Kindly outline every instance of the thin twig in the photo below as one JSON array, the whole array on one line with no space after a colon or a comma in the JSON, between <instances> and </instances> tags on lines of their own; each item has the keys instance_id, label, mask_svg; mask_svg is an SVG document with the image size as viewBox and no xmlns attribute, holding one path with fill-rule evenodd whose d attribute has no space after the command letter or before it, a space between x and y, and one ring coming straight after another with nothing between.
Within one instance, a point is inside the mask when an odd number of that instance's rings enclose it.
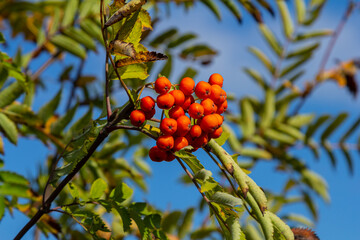
<instances>
[{"instance_id":1,"label":"thin twig","mask_svg":"<svg viewBox=\"0 0 360 240\"><path fill-rule=\"evenodd\" d=\"M78 220L71 214L65 211L58 209L54 209L56 210L52 210L50 211L57 212L68 215L69 216L74 220L80 225L84 228L85 231L87 231L87 228Z\"/></svg>"},{"instance_id":2,"label":"thin twig","mask_svg":"<svg viewBox=\"0 0 360 240\"><path fill-rule=\"evenodd\" d=\"M229 227L219 214L215 208L212 204L211 202L201 190L200 186L199 185L196 181L193 176L190 172L185 166L182 162L181 159L176 156L175 157L176 159L179 163L183 169L192 181L201 195L202 195L203 199L206 201L209 206L213 211L215 215L219 218L225 227L230 231Z\"/></svg>"},{"instance_id":3,"label":"thin twig","mask_svg":"<svg viewBox=\"0 0 360 240\"><path fill-rule=\"evenodd\" d=\"M62 52L58 51L55 54L50 57L50 59L49 59L34 73L31 77L31 81L33 81L37 79L38 79L41 74L47 67L53 63L60 54Z\"/></svg>"},{"instance_id":4,"label":"thin twig","mask_svg":"<svg viewBox=\"0 0 360 240\"><path fill-rule=\"evenodd\" d=\"M98 202L92 201L89 201L85 202L82 203L80 202L75 202L68 204L63 205L55 207L50 209L49 211L53 211L68 207L73 206L74 206L82 204L99 204Z\"/></svg>"},{"instance_id":5,"label":"thin twig","mask_svg":"<svg viewBox=\"0 0 360 240\"><path fill-rule=\"evenodd\" d=\"M335 30L329 43L325 51L325 53L320 63L320 66L315 78L315 81L312 85L310 90L306 89L306 94L304 95L303 96L299 103L296 107L293 114L297 114L303 106L306 100L316 88L319 85L320 81L318 81L318 77L322 74L325 69L326 65L330 58L330 56L341 33L344 27L356 6L358 6L353 2L355 1L351 1L348 6L344 14Z\"/></svg>"}]
</instances>

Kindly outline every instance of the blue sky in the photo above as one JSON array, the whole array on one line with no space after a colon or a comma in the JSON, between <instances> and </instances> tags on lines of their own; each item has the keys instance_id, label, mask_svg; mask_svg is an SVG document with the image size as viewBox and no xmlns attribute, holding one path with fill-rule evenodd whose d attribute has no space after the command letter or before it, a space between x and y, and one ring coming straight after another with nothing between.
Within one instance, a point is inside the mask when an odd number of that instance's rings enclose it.
<instances>
[{"instance_id":1,"label":"blue sky","mask_svg":"<svg viewBox=\"0 0 360 240\"><path fill-rule=\"evenodd\" d=\"M206 43L218 50L219 54L214 63L200 70L195 81L206 80L213 72L220 72L225 78L224 89L238 96L253 95L261 97L261 93L256 87L242 72L242 67L249 66L262 71L261 65L246 51L249 45L255 46L269 53L266 44L260 36L255 23L248 15L244 13L244 24L240 26L226 9L221 9L223 19L220 23L203 5L195 4L195 8L187 12L171 8L171 15L167 16L164 11L163 19L156 28L157 33L174 26L178 28L182 33L193 32L198 34L198 42ZM302 158L307 162L312 169L322 175L328 182L330 188L331 204L326 204L319 199L317 203L319 207L319 221L314 229L322 239L330 240L334 239L353 239L360 235L359 222L356 218L360 211L356 206L360 197L360 172L359 155L353 151L355 175L350 176L340 152L335 152L339 157L338 167L335 171L323 151L320 161L316 161L309 152L301 151ZM138 191L135 196L138 201L146 200L162 209L184 209L184 207L196 206L200 196L194 186L185 186L179 183L179 178L183 173L180 167L175 161L171 163L150 163L153 170L153 176L149 180L149 194L143 194ZM314 112L318 114L328 113L334 115L344 111L352 113L352 121L360 116L359 106L360 100L352 98L345 89L341 89L334 83L327 83L316 91L307 102L302 110L303 113ZM28 176L34 175L38 168L39 164L43 163L48 151L41 143L28 139L21 139L16 147L6 142L5 169L15 171ZM335 59L346 60L360 55L359 41L360 37L360 31L358 27L360 21L359 10L352 16L339 39L327 66L332 67ZM262 187L279 191L287 177L279 173L274 173L275 163L264 163L258 165L252 172L251 177ZM333 29L338 23L346 7L347 1L330 0L318 22L314 27ZM13 218L6 216L0 224L0 232L5 234L5 239L11 239L28 220L16 211ZM91 73L98 73L104 71L97 61L103 61L104 55L101 53L92 57L84 72ZM177 60L171 77L174 81L178 79L185 67L193 64ZM310 73L314 74L318 68L321 54L326 46L326 40L312 63L306 66ZM60 69L53 67L43 73L50 83L56 83L55 75ZM281 30L280 23L271 19L266 15L270 27L278 34ZM49 99L49 95L40 95L35 102L35 108L39 107L42 102ZM306 209L297 205L292 211L310 216ZM19 37L13 45L19 44L23 41ZM53 90L54 94L60 86L56 86ZM214 168L204 160L208 168ZM199 155L199 159L204 159L205 155ZM231 107L237 111L235 105Z\"/></svg>"}]
</instances>

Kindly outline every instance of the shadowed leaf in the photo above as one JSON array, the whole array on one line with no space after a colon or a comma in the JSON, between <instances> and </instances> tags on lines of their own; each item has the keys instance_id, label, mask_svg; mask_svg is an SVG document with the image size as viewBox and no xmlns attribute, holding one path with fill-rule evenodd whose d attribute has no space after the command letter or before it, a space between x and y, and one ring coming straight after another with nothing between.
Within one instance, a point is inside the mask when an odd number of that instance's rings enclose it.
<instances>
[{"instance_id":1,"label":"shadowed leaf","mask_svg":"<svg viewBox=\"0 0 360 240\"><path fill-rule=\"evenodd\" d=\"M137 63L151 62L154 61L163 60L167 60L168 58L166 55L152 51L153 52L140 52L136 54L134 58L127 58L116 61L116 67L120 67Z\"/></svg>"},{"instance_id":2,"label":"shadowed leaf","mask_svg":"<svg viewBox=\"0 0 360 240\"><path fill-rule=\"evenodd\" d=\"M126 4L113 14L104 25L104 27L108 27L118 22L123 19L123 18L128 16L134 12L140 9L146 2L146 0L132 0Z\"/></svg>"},{"instance_id":3,"label":"shadowed leaf","mask_svg":"<svg viewBox=\"0 0 360 240\"><path fill-rule=\"evenodd\" d=\"M116 54L120 54L128 56L132 58L133 59L135 59L136 55L136 51L135 51L133 43L125 42L119 40L115 40L115 41L110 42L109 46L110 50Z\"/></svg>"}]
</instances>

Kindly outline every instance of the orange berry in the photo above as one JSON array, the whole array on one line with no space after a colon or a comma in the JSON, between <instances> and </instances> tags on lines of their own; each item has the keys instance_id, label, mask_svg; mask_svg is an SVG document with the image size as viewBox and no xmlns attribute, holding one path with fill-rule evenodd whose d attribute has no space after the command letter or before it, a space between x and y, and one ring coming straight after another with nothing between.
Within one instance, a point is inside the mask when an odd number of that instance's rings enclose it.
<instances>
[{"instance_id":1,"label":"orange berry","mask_svg":"<svg viewBox=\"0 0 360 240\"><path fill-rule=\"evenodd\" d=\"M167 154L166 151L163 150L158 148L159 147L155 146L151 148L149 152L149 156L151 160L155 162L159 162L163 161L167 158Z\"/></svg>"},{"instance_id":2,"label":"orange berry","mask_svg":"<svg viewBox=\"0 0 360 240\"><path fill-rule=\"evenodd\" d=\"M165 135L173 135L177 130L177 121L175 119L169 118L164 118L161 122L160 124L160 128L161 132Z\"/></svg>"},{"instance_id":3,"label":"orange berry","mask_svg":"<svg viewBox=\"0 0 360 240\"><path fill-rule=\"evenodd\" d=\"M198 119L202 117L204 113L204 107L200 104L195 102L191 104L188 110L189 115L193 118L196 119Z\"/></svg>"},{"instance_id":4,"label":"orange berry","mask_svg":"<svg viewBox=\"0 0 360 240\"><path fill-rule=\"evenodd\" d=\"M155 114L156 112L155 108L152 109L152 110L148 112L143 112L145 113L145 117L147 121L148 120L152 118Z\"/></svg>"},{"instance_id":5,"label":"orange berry","mask_svg":"<svg viewBox=\"0 0 360 240\"><path fill-rule=\"evenodd\" d=\"M174 97L170 94L168 93L164 93L166 94L162 94L157 97L157 104L160 109L169 109L173 106L175 101Z\"/></svg>"},{"instance_id":6,"label":"orange berry","mask_svg":"<svg viewBox=\"0 0 360 240\"><path fill-rule=\"evenodd\" d=\"M185 113L182 107L178 106L175 106L169 110L169 114L170 118L176 119L180 117L181 116L185 115Z\"/></svg>"},{"instance_id":7,"label":"orange berry","mask_svg":"<svg viewBox=\"0 0 360 240\"><path fill-rule=\"evenodd\" d=\"M165 152L167 153L167 156L165 160L166 162L170 162L174 160L175 158L174 154L170 151Z\"/></svg>"},{"instance_id":8,"label":"orange berry","mask_svg":"<svg viewBox=\"0 0 360 240\"><path fill-rule=\"evenodd\" d=\"M191 127L191 121L185 114L177 119L177 130L176 134L179 136L184 136L190 131Z\"/></svg>"},{"instance_id":9,"label":"orange berry","mask_svg":"<svg viewBox=\"0 0 360 240\"><path fill-rule=\"evenodd\" d=\"M195 148L200 148L204 146L208 143L208 135L205 133L203 133L200 137L196 138L192 143L192 146Z\"/></svg>"},{"instance_id":10,"label":"orange berry","mask_svg":"<svg viewBox=\"0 0 360 240\"><path fill-rule=\"evenodd\" d=\"M221 88L223 85L223 77L219 74L217 73L212 74L209 78L209 81L208 82L212 85L219 85Z\"/></svg>"},{"instance_id":11,"label":"orange berry","mask_svg":"<svg viewBox=\"0 0 360 240\"><path fill-rule=\"evenodd\" d=\"M226 92L218 85L213 85L211 86L211 90L210 99L211 99L215 102L213 103L219 104L225 101L226 99Z\"/></svg>"},{"instance_id":12,"label":"orange berry","mask_svg":"<svg viewBox=\"0 0 360 240\"><path fill-rule=\"evenodd\" d=\"M174 138L172 136L164 135L159 137L158 138L156 142L156 146L157 144L158 148L165 150L171 150L174 146Z\"/></svg>"},{"instance_id":13,"label":"orange berry","mask_svg":"<svg viewBox=\"0 0 360 240\"><path fill-rule=\"evenodd\" d=\"M186 97L184 103L182 106L183 110L186 111L187 111L190 105L195 102L194 97L191 95L187 96Z\"/></svg>"},{"instance_id":14,"label":"orange berry","mask_svg":"<svg viewBox=\"0 0 360 240\"><path fill-rule=\"evenodd\" d=\"M183 148L189 145L187 138L183 137L177 137L174 142L174 145L173 149L174 151L178 151Z\"/></svg>"},{"instance_id":15,"label":"orange berry","mask_svg":"<svg viewBox=\"0 0 360 240\"><path fill-rule=\"evenodd\" d=\"M183 92L180 90L174 90L169 93L174 97L175 101L175 105L179 106L183 105L185 100L185 96Z\"/></svg>"},{"instance_id":16,"label":"orange berry","mask_svg":"<svg viewBox=\"0 0 360 240\"><path fill-rule=\"evenodd\" d=\"M189 77L186 77L184 78L180 81L179 88L184 94L186 96L191 95L194 91L195 83L193 79Z\"/></svg>"},{"instance_id":17,"label":"orange berry","mask_svg":"<svg viewBox=\"0 0 360 240\"><path fill-rule=\"evenodd\" d=\"M212 114L205 116L201 121L200 126L202 130L203 131L207 133L213 132L214 131L219 127L219 123L218 118L213 114Z\"/></svg>"},{"instance_id":18,"label":"orange berry","mask_svg":"<svg viewBox=\"0 0 360 240\"><path fill-rule=\"evenodd\" d=\"M215 139L220 137L223 131L222 127L220 127L213 132L209 134L210 139L211 138L214 138Z\"/></svg>"},{"instance_id":19,"label":"orange berry","mask_svg":"<svg viewBox=\"0 0 360 240\"><path fill-rule=\"evenodd\" d=\"M155 100L151 97L149 96L145 96L147 97L142 98L140 102L141 111L142 109L145 112L151 112L155 107Z\"/></svg>"},{"instance_id":20,"label":"orange berry","mask_svg":"<svg viewBox=\"0 0 360 240\"><path fill-rule=\"evenodd\" d=\"M158 78L155 82L155 91L160 94L162 94L166 93L170 90L171 86L171 82L165 77L162 77Z\"/></svg>"},{"instance_id":21,"label":"orange berry","mask_svg":"<svg viewBox=\"0 0 360 240\"><path fill-rule=\"evenodd\" d=\"M196 85L195 90L195 94L201 99L205 99L209 97L211 93L211 85L209 83L202 81L201 81Z\"/></svg>"},{"instance_id":22,"label":"orange berry","mask_svg":"<svg viewBox=\"0 0 360 240\"><path fill-rule=\"evenodd\" d=\"M194 125L191 127L190 134L192 138L195 138L200 137L202 133L202 130L200 126L198 125Z\"/></svg>"},{"instance_id":23,"label":"orange berry","mask_svg":"<svg viewBox=\"0 0 360 240\"><path fill-rule=\"evenodd\" d=\"M222 125L223 121L223 116L219 115L221 114L214 113L216 114L212 114L217 118L218 122L218 127L220 127Z\"/></svg>"},{"instance_id":24,"label":"orange berry","mask_svg":"<svg viewBox=\"0 0 360 240\"><path fill-rule=\"evenodd\" d=\"M208 115L213 113L216 112L217 108L214 102L209 98L206 99L201 102L202 107L203 105L204 111L204 115Z\"/></svg>"},{"instance_id":25,"label":"orange berry","mask_svg":"<svg viewBox=\"0 0 360 240\"><path fill-rule=\"evenodd\" d=\"M138 126L140 126L144 123L145 119L146 119L145 114L142 110L133 110L130 115L130 120L132 125L140 127Z\"/></svg>"},{"instance_id":26,"label":"orange berry","mask_svg":"<svg viewBox=\"0 0 360 240\"><path fill-rule=\"evenodd\" d=\"M216 113L221 114L225 112L228 106L228 104L226 100L220 105L218 105L218 108Z\"/></svg>"}]
</instances>

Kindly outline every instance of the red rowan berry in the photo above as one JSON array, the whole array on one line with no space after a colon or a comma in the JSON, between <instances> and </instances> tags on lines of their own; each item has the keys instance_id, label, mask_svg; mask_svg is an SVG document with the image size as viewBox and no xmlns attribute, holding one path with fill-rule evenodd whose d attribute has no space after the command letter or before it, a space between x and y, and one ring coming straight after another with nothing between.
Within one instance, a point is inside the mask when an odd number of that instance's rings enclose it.
<instances>
[{"instance_id":1,"label":"red rowan berry","mask_svg":"<svg viewBox=\"0 0 360 240\"><path fill-rule=\"evenodd\" d=\"M213 132L214 131L218 128L219 122L216 116L213 115L215 114L211 114L204 117L201 121L200 126L202 130L203 131L207 133Z\"/></svg>"},{"instance_id":2,"label":"red rowan berry","mask_svg":"<svg viewBox=\"0 0 360 240\"><path fill-rule=\"evenodd\" d=\"M155 114L156 112L155 108L152 109L152 110L148 112L143 112L145 113L145 117L147 121L148 120L152 118Z\"/></svg>"},{"instance_id":3,"label":"red rowan berry","mask_svg":"<svg viewBox=\"0 0 360 240\"><path fill-rule=\"evenodd\" d=\"M226 100L220 105L218 105L218 108L216 113L221 114L225 112L228 106L228 104Z\"/></svg>"},{"instance_id":4,"label":"red rowan berry","mask_svg":"<svg viewBox=\"0 0 360 240\"><path fill-rule=\"evenodd\" d=\"M165 77L162 77L158 78L155 82L155 91L160 94L162 94L166 93L170 90L171 86L171 82Z\"/></svg>"},{"instance_id":5,"label":"red rowan berry","mask_svg":"<svg viewBox=\"0 0 360 240\"><path fill-rule=\"evenodd\" d=\"M175 101L174 97L170 94L168 93L164 93L166 94L162 94L157 97L157 104L160 109L169 109L173 106Z\"/></svg>"},{"instance_id":6,"label":"red rowan berry","mask_svg":"<svg viewBox=\"0 0 360 240\"><path fill-rule=\"evenodd\" d=\"M202 117L204 113L204 109L202 105L198 103L194 102L196 103L191 104L188 110L189 115L193 118L196 119L198 119Z\"/></svg>"},{"instance_id":7,"label":"red rowan berry","mask_svg":"<svg viewBox=\"0 0 360 240\"><path fill-rule=\"evenodd\" d=\"M177 119L177 130L176 134L179 136L184 136L190 131L191 127L191 122L189 118L187 116L183 115Z\"/></svg>"},{"instance_id":8,"label":"red rowan berry","mask_svg":"<svg viewBox=\"0 0 360 240\"><path fill-rule=\"evenodd\" d=\"M185 113L182 107L178 106L175 106L169 110L169 114L170 118L176 119L180 117L181 116L185 115Z\"/></svg>"},{"instance_id":9,"label":"red rowan berry","mask_svg":"<svg viewBox=\"0 0 360 240\"><path fill-rule=\"evenodd\" d=\"M156 144L160 149L167 150L171 150L174 146L174 138L172 136L165 135L158 137L158 138L156 142Z\"/></svg>"},{"instance_id":10,"label":"red rowan berry","mask_svg":"<svg viewBox=\"0 0 360 240\"><path fill-rule=\"evenodd\" d=\"M178 106L182 106L183 105L185 100L185 96L183 92L180 90L174 90L169 93L174 97L175 101L175 103L174 104Z\"/></svg>"},{"instance_id":11,"label":"red rowan berry","mask_svg":"<svg viewBox=\"0 0 360 240\"><path fill-rule=\"evenodd\" d=\"M193 140L192 145L195 148L200 148L204 146L208 143L208 135L205 133L204 132L201 136Z\"/></svg>"},{"instance_id":12,"label":"red rowan berry","mask_svg":"<svg viewBox=\"0 0 360 240\"><path fill-rule=\"evenodd\" d=\"M170 162L174 160L175 158L174 154L170 151L166 151L167 156L165 160L166 162Z\"/></svg>"},{"instance_id":13,"label":"red rowan berry","mask_svg":"<svg viewBox=\"0 0 360 240\"><path fill-rule=\"evenodd\" d=\"M223 77L219 74L217 73L212 74L209 78L209 81L208 82L212 85L219 85L221 88L223 85Z\"/></svg>"},{"instance_id":14,"label":"red rowan berry","mask_svg":"<svg viewBox=\"0 0 360 240\"><path fill-rule=\"evenodd\" d=\"M226 92L218 85L212 85L211 88L211 93L209 98L211 98L214 102L216 104L220 104L226 100Z\"/></svg>"},{"instance_id":15,"label":"red rowan berry","mask_svg":"<svg viewBox=\"0 0 360 240\"><path fill-rule=\"evenodd\" d=\"M175 119L169 118L165 118L161 121L160 126L160 128L161 132L165 135L170 135L174 134L177 130L177 121Z\"/></svg>"},{"instance_id":16,"label":"red rowan berry","mask_svg":"<svg viewBox=\"0 0 360 240\"><path fill-rule=\"evenodd\" d=\"M184 103L182 106L183 110L186 111L187 111L190 105L195 102L194 97L191 95L187 96L186 97Z\"/></svg>"},{"instance_id":17,"label":"red rowan berry","mask_svg":"<svg viewBox=\"0 0 360 240\"><path fill-rule=\"evenodd\" d=\"M179 88L184 94L186 96L191 95L194 91L195 83L193 79L189 77L186 77L182 79L179 85L180 85Z\"/></svg>"},{"instance_id":18,"label":"red rowan berry","mask_svg":"<svg viewBox=\"0 0 360 240\"><path fill-rule=\"evenodd\" d=\"M201 99L205 99L209 97L211 93L211 85L209 83L202 81L201 81L196 85L195 90L195 94Z\"/></svg>"},{"instance_id":19,"label":"red rowan berry","mask_svg":"<svg viewBox=\"0 0 360 240\"><path fill-rule=\"evenodd\" d=\"M187 144L189 144L187 139L184 137L177 137L174 142L174 146L173 149L174 151L178 151L183 148L187 146L189 145Z\"/></svg>"},{"instance_id":20,"label":"red rowan berry","mask_svg":"<svg viewBox=\"0 0 360 240\"><path fill-rule=\"evenodd\" d=\"M204 108L204 115L208 115L213 113L216 112L217 108L214 102L209 98L206 99L201 102L201 104Z\"/></svg>"},{"instance_id":21,"label":"red rowan berry","mask_svg":"<svg viewBox=\"0 0 360 240\"><path fill-rule=\"evenodd\" d=\"M219 127L219 128L214 131L215 132L209 133L209 137L212 138L214 138L215 139L220 137L223 131L222 127Z\"/></svg>"},{"instance_id":22,"label":"red rowan berry","mask_svg":"<svg viewBox=\"0 0 360 240\"><path fill-rule=\"evenodd\" d=\"M145 96L147 97L142 98L140 102L141 111L142 109L145 112L151 112L155 107L155 100L151 97L149 96Z\"/></svg>"},{"instance_id":23,"label":"red rowan berry","mask_svg":"<svg viewBox=\"0 0 360 240\"><path fill-rule=\"evenodd\" d=\"M190 134L192 138L195 138L200 137L202 133L202 130L200 126L198 125L194 125L191 127Z\"/></svg>"},{"instance_id":24,"label":"red rowan berry","mask_svg":"<svg viewBox=\"0 0 360 240\"><path fill-rule=\"evenodd\" d=\"M133 110L130 115L130 120L132 125L140 127L138 126L140 126L144 123L145 119L145 113L141 110Z\"/></svg>"},{"instance_id":25,"label":"red rowan berry","mask_svg":"<svg viewBox=\"0 0 360 240\"><path fill-rule=\"evenodd\" d=\"M155 146L151 148L149 152L149 156L151 160L155 162L159 162L163 161L167 158L167 154L166 151L163 150L158 148L159 147Z\"/></svg>"}]
</instances>

